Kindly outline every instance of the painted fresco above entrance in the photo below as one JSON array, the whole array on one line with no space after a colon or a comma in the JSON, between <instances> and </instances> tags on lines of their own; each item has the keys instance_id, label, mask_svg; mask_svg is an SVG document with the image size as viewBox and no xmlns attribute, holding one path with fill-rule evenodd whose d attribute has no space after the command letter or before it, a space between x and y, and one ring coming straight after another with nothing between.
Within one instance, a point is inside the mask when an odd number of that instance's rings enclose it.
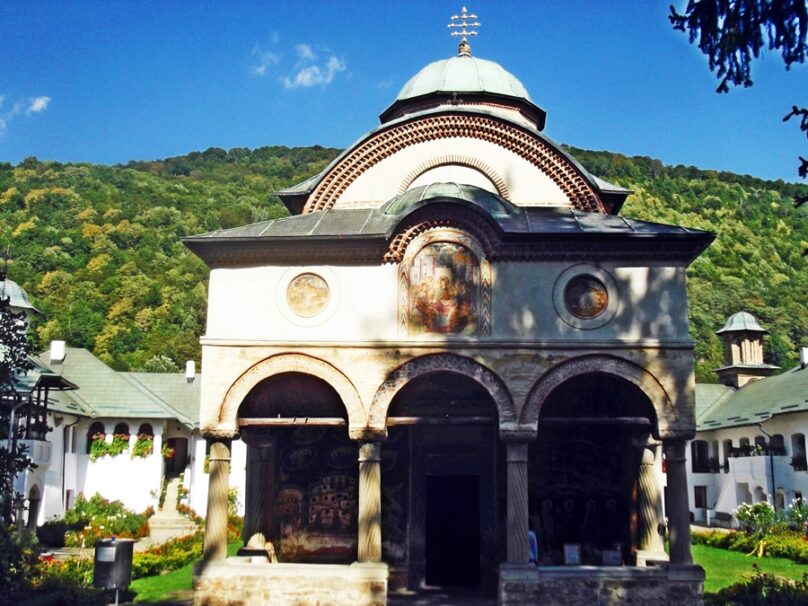
<instances>
[{"instance_id":1,"label":"painted fresco above entrance","mask_svg":"<svg viewBox=\"0 0 808 606\"><path fill-rule=\"evenodd\" d=\"M475 335L477 330L479 312L480 278L480 268L478 260L468 248L454 243L440 242L427 245L418 252L409 269L409 325L411 334L426 333Z\"/></svg>"}]
</instances>

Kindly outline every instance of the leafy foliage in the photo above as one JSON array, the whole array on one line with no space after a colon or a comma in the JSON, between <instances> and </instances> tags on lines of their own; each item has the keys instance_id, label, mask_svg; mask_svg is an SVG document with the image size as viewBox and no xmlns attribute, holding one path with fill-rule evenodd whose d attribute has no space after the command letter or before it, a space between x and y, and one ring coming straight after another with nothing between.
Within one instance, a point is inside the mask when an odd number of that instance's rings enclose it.
<instances>
[{"instance_id":1,"label":"leafy foliage","mask_svg":"<svg viewBox=\"0 0 808 606\"><path fill-rule=\"evenodd\" d=\"M757 572L751 576L729 587L722 589L716 594L705 595L705 606L808 606L808 574L799 581L794 581L770 574Z\"/></svg>"},{"instance_id":2,"label":"leafy foliage","mask_svg":"<svg viewBox=\"0 0 808 606\"><path fill-rule=\"evenodd\" d=\"M698 47L708 58L710 71L715 71L720 80L718 92L728 92L729 84L751 86L751 64L763 49L780 50L787 69L794 63L802 63L808 51L806 36L808 32L808 6L804 0L690 0L683 14L678 13L672 5L669 19L675 29L689 33L690 42L698 41Z\"/></svg>"},{"instance_id":3,"label":"leafy foliage","mask_svg":"<svg viewBox=\"0 0 808 606\"><path fill-rule=\"evenodd\" d=\"M63 524L75 529L67 533L65 537L65 543L70 546L91 546L100 538L112 536L123 538L139 538L148 535L148 519L154 510L148 510L140 514L127 509L120 501L109 501L97 493L88 499L83 494L79 494L73 506L64 513Z\"/></svg>"},{"instance_id":4,"label":"leafy foliage","mask_svg":"<svg viewBox=\"0 0 808 606\"><path fill-rule=\"evenodd\" d=\"M0 163L0 234L8 234L13 256L12 273L45 313L33 319L33 339L40 350L52 339L66 339L71 345L86 347L117 370L160 370L182 368L187 359L199 360L198 336L204 332L207 267L178 241L182 236L285 215L286 211L272 192L308 178L335 157L339 149L266 147L253 150L238 148L227 151L218 148L154 162L132 162L123 167L41 162L32 157L15 166ZM807 274L800 250L808 245L808 216L790 203L796 195L808 193L808 187L682 166L666 166L654 159L572 149L573 154L593 173L634 190L623 212L625 216L716 231L719 239L689 269L691 335L696 342L697 378L715 381L712 370L722 365L722 343L714 333L731 313L744 309L757 316L767 329L766 361L786 368L797 364L797 346L808 342Z\"/></svg>"},{"instance_id":5,"label":"leafy foliage","mask_svg":"<svg viewBox=\"0 0 808 606\"><path fill-rule=\"evenodd\" d=\"M66 340L70 345L89 349L117 370L175 371L191 359L199 360L198 336L204 331L207 267L180 242L181 237L226 227L285 216L287 212L273 192L313 175L334 158L339 151L318 147L299 149L267 147L253 150L239 148L226 151L218 148L153 162L133 162L124 167L42 162L30 157L16 166L0 162L0 245L10 245L13 257L10 271L36 301L43 314L33 319L32 336L35 348L42 349L52 339Z\"/></svg>"}]
</instances>

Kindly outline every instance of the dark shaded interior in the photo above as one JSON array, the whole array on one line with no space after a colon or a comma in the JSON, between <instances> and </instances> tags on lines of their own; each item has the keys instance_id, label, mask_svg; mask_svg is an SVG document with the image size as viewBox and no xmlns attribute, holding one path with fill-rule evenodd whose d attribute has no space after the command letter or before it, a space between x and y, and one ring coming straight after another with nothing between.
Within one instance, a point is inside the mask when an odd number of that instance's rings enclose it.
<instances>
[{"instance_id":1,"label":"dark shaded interior","mask_svg":"<svg viewBox=\"0 0 808 606\"><path fill-rule=\"evenodd\" d=\"M531 526L539 539L539 562L548 565L571 563L565 556L565 544L580 547L580 563L596 565L604 564L604 551L618 552L622 564L634 564L636 551L637 483L642 452L655 422L653 407L645 394L627 380L601 373L592 373L565 382L551 393L541 410L538 437L529 447L529 502Z\"/></svg>"}]
</instances>

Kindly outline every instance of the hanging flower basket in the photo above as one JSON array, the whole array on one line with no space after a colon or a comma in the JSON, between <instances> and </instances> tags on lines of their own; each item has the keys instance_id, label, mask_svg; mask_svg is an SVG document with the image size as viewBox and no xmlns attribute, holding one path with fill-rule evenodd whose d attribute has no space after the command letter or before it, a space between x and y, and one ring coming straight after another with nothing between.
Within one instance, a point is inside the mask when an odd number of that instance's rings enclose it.
<instances>
[{"instance_id":1,"label":"hanging flower basket","mask_svg":"<svg viewBox=\"0 0 808 606\"><path fill-rule=\"evenodd\" d=\"M166 444L161 448L161 453L164 459L169 460L173 459L175 455L176 449Z\"/></svg>"}]
</instances>

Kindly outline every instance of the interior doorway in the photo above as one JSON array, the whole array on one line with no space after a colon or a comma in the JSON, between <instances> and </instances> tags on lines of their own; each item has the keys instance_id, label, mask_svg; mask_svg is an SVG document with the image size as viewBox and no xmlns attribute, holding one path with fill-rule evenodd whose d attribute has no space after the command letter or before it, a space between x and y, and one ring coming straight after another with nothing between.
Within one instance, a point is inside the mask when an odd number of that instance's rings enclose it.
<instances>
[{"instance_id":1,"label":"interior doorway","mask_svg":"<svg viewBox=\"0 0 808 606\"><path fill-rule=\"evenodd\" d=\"M479 475L429 475L426 479L426 529L425 543L426 557L425 580L428 585L476 588L480 583L480 546Z\"/></svg>"}]
</instances>

